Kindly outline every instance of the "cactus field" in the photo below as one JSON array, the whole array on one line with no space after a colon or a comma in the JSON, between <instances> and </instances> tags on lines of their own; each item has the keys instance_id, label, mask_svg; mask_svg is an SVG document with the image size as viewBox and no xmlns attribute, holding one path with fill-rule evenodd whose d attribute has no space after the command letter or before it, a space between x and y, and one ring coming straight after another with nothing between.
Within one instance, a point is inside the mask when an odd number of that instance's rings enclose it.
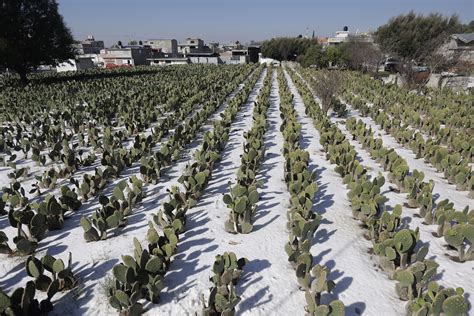
<instances>
[{"instance_id":1,"label":"cactus field","mask_svg":"<svg viewBox=\"0 0 474 316\"><path fill-rule=\"evenodd\" d=\"M334 110L325 111L317 88L320 71L286 62L280 66L252 65L194 65L85 71L77 74L35 74L30 85L18 88L0 80L0 230L0 315L333 315L474 315L474 131L474 96L444 90L415 93L396 86L386 85L359 72L337 71L343 87L333 96Z\"/></svg>"}]
</instances>

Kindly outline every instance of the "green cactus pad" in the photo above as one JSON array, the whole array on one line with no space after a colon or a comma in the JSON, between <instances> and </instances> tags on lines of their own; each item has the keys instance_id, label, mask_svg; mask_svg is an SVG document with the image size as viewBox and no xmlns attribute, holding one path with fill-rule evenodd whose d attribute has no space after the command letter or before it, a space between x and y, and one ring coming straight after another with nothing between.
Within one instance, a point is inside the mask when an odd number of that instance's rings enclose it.
<instances>
[{"instance_id":1,"label":"green cactus pad","mask_svg":"<svg viewBox=\"0 0 474 316\"><path fill-rule=\"evenodd\" d=\"M345 307L343 302L339 300L334 300L329 304L330 310L330 316L344 316L345 314Z\"/></svg>"},{"instance_id":2,"label":"green cactus pad","mask_svg":"<svg viewBox=\"0 0 474 316\"><path fill-rule=\"evenodd\" d=\"M415 242L415 241L411 232L409 229L405 229L401 230L395 234L394 239L395 245L400 252L406 252L414 246Z\"/></svg>"},{"instance_id":3,"label":"green cactus pad","mask_svg":"<svg viewBox=\"0 0 474 316\"><path fill-rule=\"evenodd\" d=\"M446 316L454 316L465 315L467 312L468 308L468 304L464 297L460 295L455 295L448 298L444 301L442 305L442 309Z\"/></svg>"}]
</instances>

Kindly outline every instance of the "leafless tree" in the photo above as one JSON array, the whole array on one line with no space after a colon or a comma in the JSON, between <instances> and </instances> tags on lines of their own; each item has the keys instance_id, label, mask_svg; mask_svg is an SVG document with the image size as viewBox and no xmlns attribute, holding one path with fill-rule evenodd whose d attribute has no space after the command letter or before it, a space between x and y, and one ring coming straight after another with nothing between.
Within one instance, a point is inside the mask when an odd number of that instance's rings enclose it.
<instances>
[{"instance_id":1,"label":"leafless tree","mask_svg":"<svg viewBox=\"0 0 474 316\"><path fill-rule=\"evenodd\" d=\"M361 42L356 39L352 39L345 44L345 48L347 61L349 69L373 72L377 72L380 64L383 60L384 56L376 44L368 42Z\"/></svg>"},{"instance_id":2,"label":"leafless tree","mask_svg":"<svg viewBox=\"0 0 474 316\"><path fill-rule=\"evenodd\" d=\"M321 70L316 73L314 84L313 82L312 89L320 99L322 104L322 109L325 114L336 104L336 96L341 88L343 79L341 74L339 71L325 70Z\"/></svg>"}]
</instances>

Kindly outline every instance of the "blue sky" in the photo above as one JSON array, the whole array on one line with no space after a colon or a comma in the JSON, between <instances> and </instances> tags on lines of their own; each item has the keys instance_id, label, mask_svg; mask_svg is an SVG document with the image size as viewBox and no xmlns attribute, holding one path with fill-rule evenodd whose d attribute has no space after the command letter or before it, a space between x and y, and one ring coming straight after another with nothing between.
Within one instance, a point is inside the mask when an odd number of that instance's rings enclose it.
<instances>
[{"instance_id":1,"label":"blue sky","mask_svg":"<svg viewBox=\"0 0 474 316\"><path fill-rule=\"evenodd\" d=\"M458 14L464 23L474 19L474 0L296 0L178 0L58 0L59 9L67 24L71 29L76 39L83 39L89 34L93 34L96 39L103 39L108 46L119 40L126 42L129 38L139 40L150 38L175 38L180 41L187 37L199 37L207 41L216 41L227 43L237 40L244 42L266 39L271 37L305 35L307 27L311 36L313 28L318 36L329 36L346 25L353 31L358 30L363 31L374 30L393 16L413 10L418 13L439 12L446 15Z\"/></svg>"}]
</instances>

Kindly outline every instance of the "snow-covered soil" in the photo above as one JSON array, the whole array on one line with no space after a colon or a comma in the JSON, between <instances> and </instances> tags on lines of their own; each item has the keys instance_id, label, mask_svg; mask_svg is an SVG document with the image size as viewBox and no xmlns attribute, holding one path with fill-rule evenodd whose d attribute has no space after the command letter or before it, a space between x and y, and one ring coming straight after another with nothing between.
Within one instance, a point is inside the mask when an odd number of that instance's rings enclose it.
<instances>
[{"instance_id":1,"label":"snow-covered soil","mask_svg":"<svg viewBox=\"0 0 474 316\"><path fill-rule=\"evenodd\" d=\"M474 268L474 263L471 261L459 263L452 260L447 256L454 256L457 254L452 250L448 250L446 243L443 238L435 238L432 233L436 231L436 225L423 225L423 219L415 215L419 210L404 208L403 216L403 221L409 225L413 229L417 227L420 229L420 241L430 247L428 257L435 260L439 264L438 273L436 279L440 283L446 286L457 287L463 287L466 293L468 299L474 294L474 286L472 280ZM455 203L455 206L460 210L467 205L472 206L471 200L464 191L456 191L454 186L449 184L435 169L427 165L421 160L417 160L412 152L399 145L393 137L382 130L377 126L371 118L361 117L357 110L350 108L347 118L354 117L358 119L362 119L374 132L375 137L381 137L385 147L396 149L396 152L406 160L411 170L416 169L423 171L425 174L425 181L432 179L435 183L434 195L437 201L448 198ZM384 171L381 165L371 158L369 152L363 149L361 144L357 141L352 139L352 135L345 127L345 122L346 118L343 119L332 116L331 121L337 125L358 153L357 159L367 168L370 176L377 176L380 172L388 180L388 172ZM393 184L387 181L382 188L382 193L389 199L387 206L392 209L397 203L403 205L407 203L406 193L398 193L392 190Z\"/></svg>"},{"instance_id":2,"label":"snow-covered soil","mask_svg":"<svg viewBox=\"0 0 474 316\"><path fill-rule=\"evenodd\" d=\"M346 197L347 190L340 176L334 171L335 165L326 160L324 149L319 143L320 137L310 118L305 114L303 100L288 75L290 90L294 96L294 103L302 124L303 148L309 151L313 168L317 175L318 189L317 203L314 208L316 212L322 215L324 219L316 234L315 242L311 250L316 262L314 263L324 264L331 268L330 278L335 280L336 284L335 292L347 307L346 315L355 315L359 313L366 315L402 315L403 304L396 296L393 283L378 269L374 258L367 253L372 244L363 237L363 230L359 227L359 223L351 217L351 208Z\"/></svg>"},{"instance_id":3,"label":"snow-covered soil","mask_svg":"<svg viewBox=\"0 0 474 316\"><path fill-rule=\"evenodd\" d=\"M362 117L359 112L353 108L349 108L350 110L349 117L354 117L363 121L367 126L372 128L375 138L381 138L385 147L394 149L398 155L405 159L411 171L415 169L425 172L425 181L433 180L435 184L433 192L437 202L442 200L448 198L453 202L456 209L461 210L467 205L472 206L473 201L468 197L469 193L468 191L458 191L454 184L449 184L442 173L438 172L435 168L428 164L422 159L417 159L415 154L411 150L406 148L399 144L393 136L387 133L369 117Z\"/></svg>"},{"instance_id":4,"label":"snow-covered soil","mask_svg":"<svg viewBox=\"0 0 474 316\"><path fill-rule=\"evenodd\" d=\"M166 190L177 183L178 178L192 159L192 153L201 146L203 133L212 128L212 122L219 118L220 113L228 106L226 101L210 118L202 128L197 138L187 147L182 159L168 170L157 185L146 185L146 197L139 207L135 208L133 214L127 218L127 226L113 234L107 240L87 243L83 236L83 230L79 223L81 216L89 216L99 206L97 197L87 202L65 222L62 230L49 232L47 237L40 242L37 252L39 257L48 254L66 260L70 251L73 257L73 271L80 280L80 285L74 290L62 296L58 295L54 297L53 302L55 308L52 314L61 315L99 315L108 314L115 315L117 311L108 306L106 290L111 281L110 274L113 266L120 261L121 255L130 253L133 249L133 236L144 241L151 216L157 212L167 194ZM2 256L0 264L0 288L8 293L15 287L24 285L28 278L24 266L24 258ZM103 194L109 195L114 186L113 184L134 175L139 175L139 164L135 164L123 172L120 178L109 184ZM16 231L9 226L7 217L1 217L0 222L3 231L12 239ZM229 96L228 100L234 97L236 93L244 87L241 83L236 91Z\"/></svg>"},{"instance_id":5,"label":"snow-covered soil","mask_svg":"<svg viewBox=\"0 0 474 316\"><path fill-rule=\"evenodd\" d=\"M436 231L436 225L427 225L423 224L423 218L417 217L418 209L412 209L404 207L402 219L414 230L417 226L420 230L420 239L422 243L429 245L429 253L428 257L436 260L439 265L438 272L441 274L436 277L442 285L454 287L463 287L466 293L470 296L474 294L474 285L471 279L474 271L474 262L470 261L459 263L450 259L447 255L455 256L458 254L453 250L448 250L444 238L440 238L434 237L432 233ZM384 171L381 165L371 158L369 153L363 149L360 143L352 139L352 135L346 129L342 119L333 119L333 121L338 121L342 124L338 124L340 130L344 133L346 137L355 148L362 164L368 167L369 173L374 176L381 172L387 180L389 173ZM389 199L388 205L392 207L398 204L405 205L408 201L406 197L406 193L398 193L392 190L393 184L387 181L382 188L383 195ZM451 198L449 195L444 198Z\"/></svg>"},{"instance_id":6,"label":"snow-covered soil","mask_svg":"<svg viewBox=\"0 0 474 316\"><path fill-rule=\"evenodd\" d=\"M166 286L162 292L160 304L146 304L147 315L191 315L200 314L202 307L201 297L208 297L213 264L216 254L231 250L239 257L246 257L249 261L236 288L241 297L237 310L237 315L304 315L305 297L303 291L299 290L294 269L289 265L284 247L288 237L286 213L289 207L289 195L284 179L283 135L280 131L279 89L275 71L273 75L265 139L266 150L258 176L264 185L259 189L261 199L257 207L253 231L249 234L230 235L223 229L230 212L221 198L229 189L229 181L234 183L245 141L244 132L251 128L254 103L262 86L266 71L264 71L231 126L229 141L221 155L222 159L214 165L212 178L197 205L187 212L186 232L180 238L177 253L165 278ZM364 236L364 231L352 217L346 187L326 157L320 138L311 118L306 115L302 99L290 77L285 72L302 129L301 147L310 153L310 168L316 175L319 188L313 210L322 216L323 220L314 238L311 250L315 264L327 265L331 270L330 278L337 283L331 297L344 301L347 315L404 315L404 303L396 297L395 284L378 267L377 257L368 252L372 245ZM98 206L97 198L90 200L66 221L63 230L49 232L47 237L39 243L38 258L47 253L67 260L68 252L72 252L73 270L79 279L79 286L68 293L55 296L53 315L116 315L117 311L108 305L106 289L112 283L111 268L121 260L121 255L133 253L133 238L145 240L149 220L167 198L167 189L178 184L178 178L193 159L193 152L201 146L203 133L212 128L212 123L227 106L225 101L202 127L194 141L186 147L180 160L171 166L157 184L145 185L147 196L128 219L128 225L110 236L107 240L89 243L85 242L79 221L82 216L89 216ZM435 226L422 225L422 220L414 215L418 210L404 208L403 219L411 228L420 227L421 242L430 246L429 256L440 264L438 279L442 285L464 287L469 301L474 294L474 262L456 263L447 257L454 252L446 249L444 239L432 236ZM438 201L449 197L458 209L471 204L466 192L457 191L434 169L414 157L413 153L399 145L392 137L379 129L370 118L362 118L375 132L375 137L381 137L386 147L395 148L398 154L407 160L411 170L416 169L424 171L426 180L432 179L436 182L434 192ZM17 286L23 286L28 279L24 267L25 258L0 256L0 288L8 294ZM358 158L373 177L381 172L387 179L387 173L351 136L344 126L344 119L332 118L358 152ZM406 195L390 190L391 183L385 183L383 193L389 200L388 207L406 203ZM116 182L139 174L139 162L124 171L119 179L108 185L103 194L109 195ZM0 217L0 227L11 239L16 231L9 226L7 217ZM4 171L0 176L0 184L9 183ZM85 168L77 172L76 177L94 170ZM357 111L351 110L349 116L361 117ZM242 83L229 98L242 88ZM323 302L329 298L323 296Z\"/></svg>"},{"instance_id":7,"label":"snow-covered soil","mask_svg":"<svg viewBox=\"0 0 474 316\"><path fill-rule=\"evenodd\" d=\"M250 261L245 267L241 282L237 285L237 291L242 294L237 313L244 315L263 315L276 314L287 315L295 310L295 306L304 306L304 294L298 290L293 269L287 264L287 257L283 247L287 239L285 228L289 195L283 180L283 157L281 153L283 141L279 128L280 120L278 108L278 93L275 88L276 80L273 79L274 87L271 94L271 106L269 112L269 127L265 137L266 151L265 157L259 176L266 183L260 191L262 198L256 211L254 230L249 234L232 235L224 231L224 223L229 214L229 210L223 202L222 197L229 189L228 181L235 181L236 172L240 164L240 155L243 151L244 138L242 133L251 127L253 106L247 106L241 113L232 127L229 141L222 155L223 159L216 164L212 179L199 204L188 212L187 230L178 248L178 253L168 276L168 289L163 297L164 301L171 300L169 304L160 304L153 311L158 310L160 315L185 315L192 314L202 308L199 301L203 293L207 298L210 284L211 269L216 254L226 251L233 251L240 257L245 257ZM256 100L254 93L249 99Z\"/></svg>"}]
</instances>

